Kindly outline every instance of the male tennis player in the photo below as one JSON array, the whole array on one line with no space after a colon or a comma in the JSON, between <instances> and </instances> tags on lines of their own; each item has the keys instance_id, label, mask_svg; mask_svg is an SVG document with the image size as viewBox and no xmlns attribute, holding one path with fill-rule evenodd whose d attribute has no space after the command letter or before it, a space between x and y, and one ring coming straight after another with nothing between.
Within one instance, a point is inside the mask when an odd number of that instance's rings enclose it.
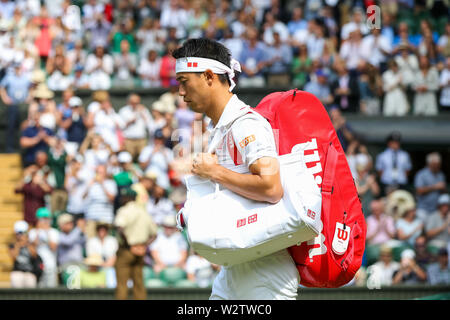
<instances>
[{"instance_id":1,"label":"male tennis player","mask_svg":"<svg viewBox=\"0 0 450 320\"><path fill-rule=\"evenodd\" d=\"M176 78L179 83L179 93L193 111L203 113L211 119L209 143L218 146L210 153L200 153L193 160L192 173L211 180L240 195L254 200L275 203L279 201L283 195L275 142L271 126L264 118L254 112L232 92L235 85L235 71L240 71L240 64L231 57L229 50L220 43L207 39L190 39L172 53L176 61ZM291 256L286 249L249 262L222 268L214 282L210 299L241 300L250 300L295 299L297 295L299 275Z\"/></svg>"}]
</instances>

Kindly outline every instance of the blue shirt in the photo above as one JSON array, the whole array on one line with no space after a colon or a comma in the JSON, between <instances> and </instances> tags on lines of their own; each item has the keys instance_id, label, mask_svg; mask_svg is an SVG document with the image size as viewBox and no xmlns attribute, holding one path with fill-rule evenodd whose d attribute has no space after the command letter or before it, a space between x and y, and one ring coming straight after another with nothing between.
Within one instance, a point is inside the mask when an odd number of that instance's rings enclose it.
<instances>
[{"instance_id":1,"label":"blue shirt","mask_svg":"<svg viewBox=\"0 0 450 320\"><path fill-rule=\"evenodd\" d=\"M245 42L243 48L239 61L248 68L251 69L255 68L260 63L267 60L266 53L266 48L262 43L258 43L254 48L250 48L248 42ZM261 70L253 76L262 76L262 72ZM242 74L243 77L249 77L244 71Z\"/></svg>"},{"instance_id":2,"label":"blue shirt","mask_svg":"<svg viewBox=\"0 0 450 320\"><path fill-rule=\"evenodd\" d=\"M35 160L35 154L39 151L43 151L47 152L49 148L49 147L44 141L40 141L39 143L29 148L25 149L25 153L24 158L25 163L33 163ZM42 130L46 131L48 136L53 136L53 131L47 128L41 127L43 128L39 128L35 126L25 128L22 132L22 137L27 137L32 138L37 136L40 131L41 130Z\"/></svg>"},{"instance_id":3,"label":"blue shirt","mask_svg":"<svg viewBox=\"0 0 450 320\"><path fill-rule=\"evenodd\" d=\"M29 93L29 88L30 90L31 83L28 76L24 74L20 74L18 75L14 72L10 72L1 80L0 86L5 88L7 94L12 100L12 104L19 104L25 102L26 99Z\"/></svg>"},{"instance_id":4,"label":"blue shirt","mask_svg":"<svg viewBox=\"0 0 450 320\"><path fill-rule=\"evenodd\" d=\"M382 183L388 185L403 184L407 184L408 178L406 172L411 170L412 166L410 157L408 153L403 150L395 150L388 148L376 157L376 171L382 171L381 179L380 179Z\"/></svg>"},{"instance_id":5,"label":"blue shirt","mask_svg":"<svg viewBox=\"0 0 450 320\"><path fill-rule=\"evenodd\" d=\"M445 176L443 172L434 173L427 167L426 167L417 172L414 180L414 184L415 188L420 188L422 187L434 185L439 182L445 182ZM433 191L423 195L417 195L417 208L423 209L429 212L435 211L437 208L437 202L440 195L440 191Z\"/></svg>"}]
</instances>

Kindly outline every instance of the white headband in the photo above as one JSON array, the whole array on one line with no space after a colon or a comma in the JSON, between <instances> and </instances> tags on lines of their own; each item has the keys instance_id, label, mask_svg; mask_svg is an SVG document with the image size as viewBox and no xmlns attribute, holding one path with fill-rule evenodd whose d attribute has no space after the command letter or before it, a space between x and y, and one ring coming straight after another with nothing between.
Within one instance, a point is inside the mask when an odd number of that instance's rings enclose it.
<instances>
[{"instance_id":1,"label":"white headband","mask_svg":"<svg viewBox=\"0 0 450 320\"><path fill-rule=\"evenodd\" d=\"M187 72L203 72L209 69L216 74L227 74L231 84L229 89L230 93L236 85L233 79L235 76L235 70L241 73L241 67L238 61L234 59L231 59L231 68L220 62L216 60L212 59L196 57L187 57L183 58L176 59L176 73Z\"/></svg>"}]
</instances>

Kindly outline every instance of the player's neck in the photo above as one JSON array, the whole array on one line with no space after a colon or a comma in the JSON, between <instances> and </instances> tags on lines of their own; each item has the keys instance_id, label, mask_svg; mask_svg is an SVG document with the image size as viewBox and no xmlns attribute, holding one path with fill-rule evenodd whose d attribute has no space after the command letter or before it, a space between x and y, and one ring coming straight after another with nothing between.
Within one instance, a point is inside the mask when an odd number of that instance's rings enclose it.
<instances>
[{"instance_id":1,"label":"player's neck","mask_svg":"<svg viewBox=\"0 0 450 320\"><path fill-rule=\"evenodd\" d=\"M215 125L217 124L226 106L233 95L233 93L228 91L224 92L225 91L221 91L214 95L215 98L213 99L212 100L210 108L208 108L209 112L206 113L213 123Z\"/></svg>"}]
</instances>

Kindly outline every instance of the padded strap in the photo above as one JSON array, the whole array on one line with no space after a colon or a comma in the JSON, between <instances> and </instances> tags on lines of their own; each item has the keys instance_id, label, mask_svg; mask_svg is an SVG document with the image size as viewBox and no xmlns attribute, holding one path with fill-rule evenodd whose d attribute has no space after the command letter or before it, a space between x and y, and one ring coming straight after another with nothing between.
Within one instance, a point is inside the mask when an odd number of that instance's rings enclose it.
<instances>
[{"instance_id":1,"label":"padded strap","mask_svg":"<svg viewBox=\"0 0 450 320\"><path fill-rule=\"evenodd\" d=\"M324 169L322 184L322 215L328 216L330 212L331 206L331 196L333 188L333 184L337 163L338 157L338 153L332 143L323 146L324 150L326 153L326 157Z\"/></svg>"}]
</instances>

